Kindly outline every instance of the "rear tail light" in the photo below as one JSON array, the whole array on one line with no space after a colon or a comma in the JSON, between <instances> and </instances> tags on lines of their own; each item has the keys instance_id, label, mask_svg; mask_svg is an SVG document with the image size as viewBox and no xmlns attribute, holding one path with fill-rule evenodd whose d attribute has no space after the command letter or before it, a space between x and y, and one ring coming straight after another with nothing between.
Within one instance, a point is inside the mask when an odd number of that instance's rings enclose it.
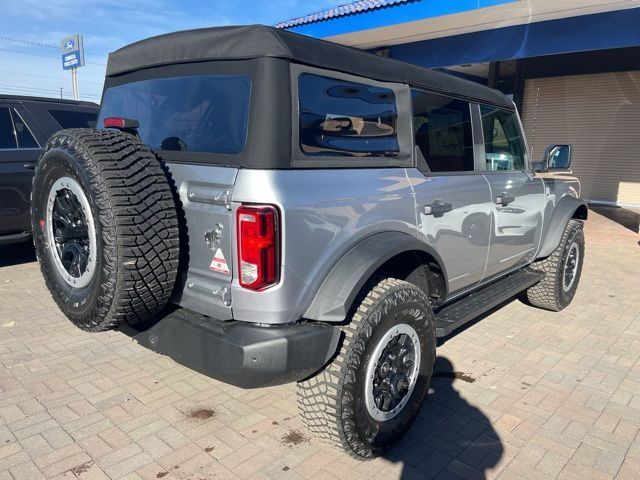
<instances>
[{"instance_id":1,"label":"rear tail light","mask_svg":"<svg viewBox=\"0 0 640 480\"><path fill-rule=\"evenodd\" d=\"M134 119L125 118L121 117L108 117L103 120L103 124L105 128L131 129L135 129L139 128L139 122Z\"/></svg>"},{"instance_id":2,"label":"rear tail light","mask_svg":"<svg viewBox=\"0 0 640 480\"><path fill-rule=\"evenodd\" d=\"M260 290L277 283L279 279L280 245L280 240L278 210L274 206L254 205L243 205L238 208L236 213L238 252L239 282L242 287L254 290Z\"/></svg>"}]
</instances>

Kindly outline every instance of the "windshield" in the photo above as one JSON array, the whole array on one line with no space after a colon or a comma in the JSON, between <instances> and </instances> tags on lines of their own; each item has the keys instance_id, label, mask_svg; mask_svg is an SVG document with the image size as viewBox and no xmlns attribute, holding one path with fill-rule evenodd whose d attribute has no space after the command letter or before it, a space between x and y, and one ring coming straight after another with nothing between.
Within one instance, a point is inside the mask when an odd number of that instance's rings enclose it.
<instances>
[{"instance_id":1,"label":"windshield","mask_svg":"<svg viewBox=\"0 0 640 480\"><path fill-rule=\"evenodd\" d=\"M101 128L106 117L122 117L137 120L140 124L138 131L141 139L153 149L183 151L236 154L242 150L246 142L251 82L249 76L237 75L202 75L150 79L108 88L105 92L98 122Z\"/></svg>"}]
</instances>

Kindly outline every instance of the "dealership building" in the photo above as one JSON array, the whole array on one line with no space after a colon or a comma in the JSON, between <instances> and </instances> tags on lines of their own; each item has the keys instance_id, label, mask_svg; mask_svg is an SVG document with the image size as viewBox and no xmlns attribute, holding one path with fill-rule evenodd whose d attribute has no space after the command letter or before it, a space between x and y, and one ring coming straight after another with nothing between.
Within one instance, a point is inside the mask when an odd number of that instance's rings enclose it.
<instances>
[{"instance_id":1,"label":"dealership building","mask_svg":"<svg viewBox=\"0 0 640 480\"><path fill-rule=\"evenodd\" d=\"M440 69L499 89L512 97L520 111L534 161L541 158L547 145L569 143L573 145L573 171L581 180L583 197L593 202L640 207L640 0L363 0L277 24L280 28L352 46L422 66Z\"/></svg>"}]
</instances>

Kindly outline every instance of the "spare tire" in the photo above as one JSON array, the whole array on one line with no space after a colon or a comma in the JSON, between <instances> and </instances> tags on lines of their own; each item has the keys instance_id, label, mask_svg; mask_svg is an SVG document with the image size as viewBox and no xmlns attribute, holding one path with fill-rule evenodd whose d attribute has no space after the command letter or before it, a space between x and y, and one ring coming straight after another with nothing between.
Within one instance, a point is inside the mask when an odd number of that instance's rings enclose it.
<instances>
[{"instance_id":1,"label":"spare tire","mask_svg":"<svg viewBox=\"0 0 640 480\"><path fill-rule=\"evenodd\" d=\"M58 132L50 138L36 166L32 195L32 224L35 247L45 282L55 301L68 318L82 330L101 331L113 328L125 322L134 324L152 320L166 305L176 284L179 256L179 232L176 205L165 169L154 153L135 136L115 130L68 129Z\"/></svg>"}]
</instances>

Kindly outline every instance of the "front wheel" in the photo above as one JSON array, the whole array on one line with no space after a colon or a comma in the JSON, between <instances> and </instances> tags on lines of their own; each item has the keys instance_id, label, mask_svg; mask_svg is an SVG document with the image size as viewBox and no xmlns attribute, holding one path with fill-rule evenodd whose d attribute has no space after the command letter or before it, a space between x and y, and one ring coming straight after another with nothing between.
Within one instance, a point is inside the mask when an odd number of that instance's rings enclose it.
<instances>
[{"instance_id":1,"label":"front wheel","mask_svg":"<svg viewBox=\"0 0 640 480\"><path fill-rule=\"evenodd\" d=\"M528 303L536 307L552 311L560 311L570 304L576 292L580 279L585 252L585 242L582 223L576 220L570 220L565 227L560 243L556 250L548 257L533 263L530 268L543 272L545 277L538 283L527 290L526 295Z\"/></svg>"},{"instance_id":2,"label":"front wheel","mask_svg":"<svg viewBox=\"0 0 640 480\"><path fill-rule=\"evenodd\" d=\"M336 358L324 370L314 377L299 383L298 396L300 412L307 428L321 439L359 457L377 457L403 436L417 415L430 383L435 359L435 327L427 296L415 285L395 279L385 279L376 285L363 300L348 325L344 327L344 341Z\"/></svg>"}]
</instances>

